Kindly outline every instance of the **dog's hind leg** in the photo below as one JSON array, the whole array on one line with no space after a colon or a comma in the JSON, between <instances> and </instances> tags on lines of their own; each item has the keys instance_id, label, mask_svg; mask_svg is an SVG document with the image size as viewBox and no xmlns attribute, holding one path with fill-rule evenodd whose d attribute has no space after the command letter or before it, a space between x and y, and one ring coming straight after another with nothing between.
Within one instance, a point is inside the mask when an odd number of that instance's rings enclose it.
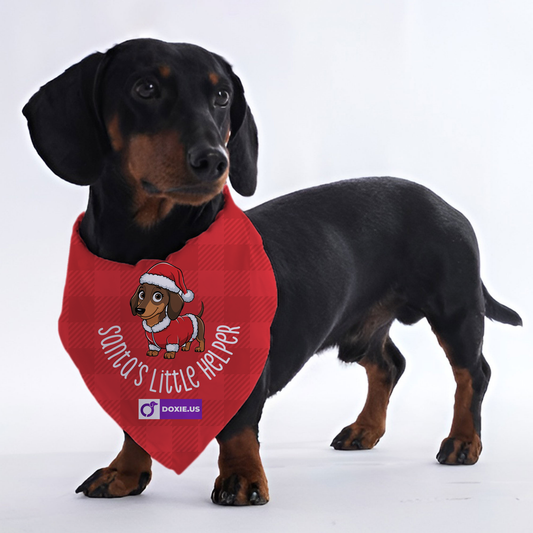
<instances>
[{"instance_id":1,"label":"dog's hind leg","mask_svg":"<svg viewBox=\"0 0 533 533\"><path fill-rule=\"evenodd\" d=\"M82 492L86 496L96 498L113 498L141 494L151 480L151 465L152 461L150 455L136 443L126 432L122 450L109 466L98 470L87 479L76 489L76 493Z\"/></svg>"},{"instance_id":2,"label":"dog's hind leg","mask_svg":"<svg viewBox=\"0 0 533 533\"><path fill-rule=\"evenodd\" d=\"M205 350L205 324L198 315L197 320L198 318L198 334L196 339L199 345L195 349L196 352L204 352ZM202 313L203 311L203 302L202 304Z\"/></svg>"},{"instance_id":3,"label":"dog's hind leg","mask_svg":"<svg viewBox=\"0 0 533 533\"><path fill-rule=\"evenodd\" d=\"M405 359L389 337L388 328L384 336L372 339L371 343L363 352L360 357L354 357L356 351L345 345L340 345L339 358L347 362L357 362L365 368L368 380L368 387L367 398L363 409L354 423L346 427L333 439L331 446L338 450L350 450L371 449L376 445L385 432L387 408L390 396L405 367Z\"/></svg>"},{"instance_id":4,"label":"dog's hind leg","mask_svg":"<svg viewBox=\"0 0 533 533\"><path fill-rule=\"evenodd\" d=\"M490 368L482 354L482 344L484 328L484 318L480 305L474 310L471 299L467 308L457 310L449 318L429 319L432 327L451 364L456 384L456 388L453 421L449 436L443 441L436 459L442 464L456 465L461 464L468 465L476 463L482 450L481 437L481 406L490 378Z\"/></svg>"}]
</instances>

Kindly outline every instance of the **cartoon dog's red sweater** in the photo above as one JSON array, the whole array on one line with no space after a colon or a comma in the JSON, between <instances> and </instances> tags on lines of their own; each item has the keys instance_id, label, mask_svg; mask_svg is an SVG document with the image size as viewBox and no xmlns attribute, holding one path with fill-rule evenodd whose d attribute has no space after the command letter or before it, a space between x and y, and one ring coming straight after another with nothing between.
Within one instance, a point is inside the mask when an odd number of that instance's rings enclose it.
<instances>
[{"instance_id":1,"label":"cartoon dog's red sweater","mask_svg":"<svg viewBox=\"0 0 533 533\"><path fill-rule=\"evenodd\" d=\"M152 327L148 326L144 319L143 326L145 330L145 334L149 344L149 349L153 351L159 351L164 347L167 352L174 352L179 351L180 347L197 338L198 332L198 321L196 316L188 313L187 315L179 316L174 320L170 320L168 315L160 322Z\"/></svg>"}]
</instances>

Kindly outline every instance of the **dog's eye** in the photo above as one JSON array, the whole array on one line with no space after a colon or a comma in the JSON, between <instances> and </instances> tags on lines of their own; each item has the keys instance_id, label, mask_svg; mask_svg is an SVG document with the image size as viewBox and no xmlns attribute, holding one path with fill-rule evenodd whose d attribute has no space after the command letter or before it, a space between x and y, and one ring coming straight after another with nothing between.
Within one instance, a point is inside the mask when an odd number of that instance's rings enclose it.
<instances>
[{"instance_id":1,"label":"dog's eye","mask_svg":"<svg viewBox=\"0 0 533 533\"><path fill-rule=\"evenodd\" d=\"M161 302L163 295L159 292L155 292L152 297L153 301L157 303Z\"/></svg>"},{"instance_id":2,"label":"dog's eye","mask_svg":"<svg viewBox=\"0 0 533 533\"><path fill-rule=\"evenodd\" d=\"M228 105L230 98L228 91L224 90L219 90L215 96L214 104L219 107L224 107Z\"/></svg>"},{"instance_id":3,"label":"dog's eye","mask_svg":"<svg viewBox=\"0 0 533 533\"><path fill-rule=\"evenodd\" d=\"M158 83L153 79L148 78L144 78L138 81L137 81L134 87L134 90L137 95L143 99L147 99L158 98L160 95L160 91Z\"/></svg>"},{"instance_id":4,"label":"dog's eye","mask_svg":"<svg viewBox=\"0 0 533 533\"><path fill-rule=\"evenodd\" d=\"M140 291L139 294L139 298L140 300L144 300L145 295L144 291Z\"/></svg>"}]
</instances>

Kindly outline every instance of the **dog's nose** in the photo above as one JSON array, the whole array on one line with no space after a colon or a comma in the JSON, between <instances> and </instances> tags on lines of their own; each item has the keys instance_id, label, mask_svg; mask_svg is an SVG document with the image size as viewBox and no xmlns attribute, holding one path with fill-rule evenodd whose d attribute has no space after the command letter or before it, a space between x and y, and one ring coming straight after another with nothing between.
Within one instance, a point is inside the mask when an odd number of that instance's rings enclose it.
<instances>
[{"instance_id":1,"label":"dog's nose","mask_svg":"<svg viewBox=\"0 0 533 533\"><path fill-rule=\"evenodd\" d=\"M143 308L137 307L136 309L136 313L140 315L142 315L144 313L145 309Z\"/></svg>"},{"instance_id":2,"label":"dog's nose","mask_svg":"<svg viewBox=\"0 0 533 533\"><path fill-rule=\"evenodd\" d=\"M223 147L201 146L190 149L188 154L189 162L191 168L198 178L205 181L214 181L220 178L227 169L229 164L227 155Z\"/></svg>"}]
</instances>

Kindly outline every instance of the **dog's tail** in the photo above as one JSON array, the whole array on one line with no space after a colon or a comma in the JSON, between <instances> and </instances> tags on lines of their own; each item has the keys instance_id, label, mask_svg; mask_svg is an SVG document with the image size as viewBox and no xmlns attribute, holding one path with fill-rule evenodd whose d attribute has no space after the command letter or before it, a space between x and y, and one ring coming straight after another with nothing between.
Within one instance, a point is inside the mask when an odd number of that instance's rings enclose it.
<instances>
[{"instance_id":1,"label":"dog's tail","mask_svg":"<svg viewBox=\"0 0 533 533\"><path fill-rule=\"evenodd\" d=\"M482 286L485 302L485 316L492 320L515 326L522 326L522 319L515 311L497 302L488 292L485 286L483 284Z\"/></svg>"},{"instance_id":2,"label":"dog's tail","mask_svg":"<svg viewBox=\"0 0 533 533\"><path fill-rule=\"evenodd\" d=\"M199 318L201 317L204 311L204 305L202 301L201 304L201 309L198 315L196 316Z\"/></svg>"}]
</instances>

